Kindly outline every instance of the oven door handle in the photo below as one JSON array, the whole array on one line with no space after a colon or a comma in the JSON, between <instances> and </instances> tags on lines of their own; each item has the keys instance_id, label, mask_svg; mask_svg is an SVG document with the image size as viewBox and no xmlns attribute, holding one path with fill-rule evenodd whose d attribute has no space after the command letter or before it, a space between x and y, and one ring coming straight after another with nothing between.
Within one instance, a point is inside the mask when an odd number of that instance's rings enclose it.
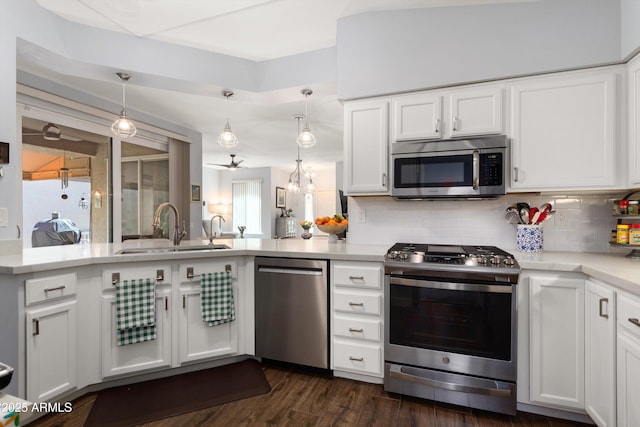
<instances>
[{"instance_id":1,"label":"oven door handle","mask_svg":"<svg viewBox=\"0 0 640 427\"><path fill-rule=\"evenodd\" d=\"M502 285L476 284L468 283L446 282L427 280L422 280L391 276L388 282L392 285L398 285L437 289L459 291L466 291L492 293L512 293L512 286Z\"/></svg>"},{"instance_id":2,"label":"oven door handle","mask_svg":"<svg viewBox=\"0 0 640 427\"><path fill-rule=\"evenodd\" d=\"M505 397L511 397L511 389L502 389L487 387L482 387L472 386L424 378L419 376L409 374L402 372L402 366L392 365L390 367L389 374L391 377L399 379L429 386L435 388L448 390L452 391L470 393L487 395ZM491 382L496 383L487 379L487 382Z\"/></svg>"}]
</instances>

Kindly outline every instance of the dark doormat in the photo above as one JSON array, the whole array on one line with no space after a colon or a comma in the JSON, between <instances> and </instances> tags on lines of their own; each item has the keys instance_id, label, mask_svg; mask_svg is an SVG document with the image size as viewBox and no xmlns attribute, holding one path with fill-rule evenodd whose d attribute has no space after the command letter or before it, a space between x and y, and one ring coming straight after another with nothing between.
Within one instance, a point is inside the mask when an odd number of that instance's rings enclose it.
<instances>
[{"instance_id":1,"label":"dark doormat","mask_svg":"<svg viewBox=\"0 0 640 427\"><path fill-rule=\"evenodd\" d=\"M128 426L174 416L270 392L271 388L258 362L252 358L243 361L219 367L129 385L110 388L100 391L85 423L85 427L98 426Z\"/></svg>"}]
</instances>

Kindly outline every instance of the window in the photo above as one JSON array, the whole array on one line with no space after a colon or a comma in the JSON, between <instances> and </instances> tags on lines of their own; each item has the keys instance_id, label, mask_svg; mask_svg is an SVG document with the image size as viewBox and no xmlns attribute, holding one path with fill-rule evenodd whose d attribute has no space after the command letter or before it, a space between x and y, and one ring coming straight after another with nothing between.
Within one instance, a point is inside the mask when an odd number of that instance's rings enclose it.
<instances>
[{"instance_id":1,"label":"window","mask_svg":"<svg viewBox=\"0 0 640 427\"><path fill-rule=\"evenodd\" d=\"M262 234L261 220L262 212L261 204L262 200L262 180L248 180L246 181L236 181L232 182L233 225L233 229L236 230L238 226L246 226L246 234Z\"/></svg>"}]
</instances>

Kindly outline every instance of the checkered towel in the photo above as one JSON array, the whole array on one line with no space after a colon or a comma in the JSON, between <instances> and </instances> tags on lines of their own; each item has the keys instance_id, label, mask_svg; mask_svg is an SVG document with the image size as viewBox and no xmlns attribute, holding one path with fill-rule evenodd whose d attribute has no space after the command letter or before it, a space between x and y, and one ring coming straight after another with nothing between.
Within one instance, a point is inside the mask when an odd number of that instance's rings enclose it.
<instances>
[{"instance_id":1,"label":"checkered towel","mask_svg":"<svg viewBox=\"0 0 640 427\"><path fill-rule=\"evenodd\" d=\"M230 271L205 273L201 277L201 307L202 319L210 326L220 325L235 320L235 311L231 275Z\"/></svg>"},{"instance_id":2,"label":"checkered towel","mask_svg":"<svg viewBox=\"0 0 640 427\"><path fill-rule=\"evenodd\" d=\"M147 278L138 280L124 281L116 283L116 317L117 343L119 346L147 341L156 339L155 304L155 280Z\"/></svg>"}]
</instances>

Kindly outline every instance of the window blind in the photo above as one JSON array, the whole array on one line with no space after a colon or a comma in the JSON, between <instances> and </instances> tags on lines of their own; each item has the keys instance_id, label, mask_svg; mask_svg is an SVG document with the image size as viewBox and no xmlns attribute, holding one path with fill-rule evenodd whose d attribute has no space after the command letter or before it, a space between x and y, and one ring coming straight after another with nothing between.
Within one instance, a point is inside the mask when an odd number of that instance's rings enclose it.
<instances>
[{"instance_id":1,"label":"window blind","mask_svg":"<svg viewBox=\"0 0 640 427\"><path fill-rule=\"evenodd\" d=\"M233 215L233 227L235 231L238 226L246 226L246 234L262 234L261 208L262 202L262 180L247 180L245 181L236 181L232 182Z\"/></svg>"}]
</instances>

